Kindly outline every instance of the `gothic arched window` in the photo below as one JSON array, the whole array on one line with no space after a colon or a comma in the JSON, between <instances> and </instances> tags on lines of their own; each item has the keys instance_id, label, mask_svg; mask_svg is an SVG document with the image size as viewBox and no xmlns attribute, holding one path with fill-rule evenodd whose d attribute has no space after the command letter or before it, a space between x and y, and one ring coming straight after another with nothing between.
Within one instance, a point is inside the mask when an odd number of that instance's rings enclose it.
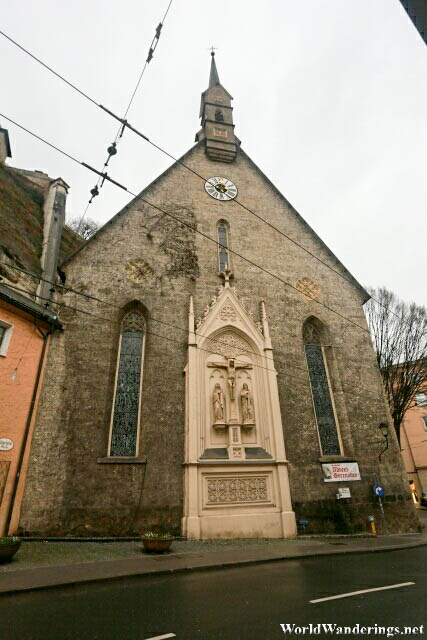
<instances>
[{"instance_id":1,"label":"gothic arched window","mask_svg":"<svg viewBox=\"0 0 427 640\"><path fill-rule=\"evenodd\" d=\"M229 224L222 220L218 224L217 229L219 246L218 247L218 251L219 271L220 273L225 271L225 269L230 269L229 242Z\"/></svg>"},{"instance_id":2,"label":"gothic arched window","mask_svg":"<svg viewBox=\"0 0 427 640\"><path fill-rule=\"evenodd\" d=\"M311 318L306 321L303 330L303 337L316 419L322 455L340 455L341 451L338 432L333 399L330 387L327 363L324 348L324 329L319 320Z\"/></svg>"},{"instance_id":3,"label":"gothic arched window","mask_svg":"<svg viewBox=\"0 0 427 640\"><path fill-rule=\"evenodd\" d=\"M138 434L140 407L140 400L143 366L145 331L145 320L141 313L134 311L129 311L122 320L119 350L119 354L114 396L109 455L114 456L128 456L133 457L137 455Z\"/></svg>"}]
</instances>

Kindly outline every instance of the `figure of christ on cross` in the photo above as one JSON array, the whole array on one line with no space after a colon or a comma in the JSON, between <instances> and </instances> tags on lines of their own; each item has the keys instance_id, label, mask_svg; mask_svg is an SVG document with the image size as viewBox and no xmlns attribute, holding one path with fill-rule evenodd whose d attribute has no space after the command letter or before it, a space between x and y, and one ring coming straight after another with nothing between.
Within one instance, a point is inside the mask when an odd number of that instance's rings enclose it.
<instances>
[{"instance_id":1,"label":"figure of christ on cross","mask_svg":"<svg viewBox=\"0 0 427 640\"><path fill-rule=\"evenodd\" d=\"M230 409L230 422L238 422L238 415L236 407L235 397L236 374L238 369L252 369L252 364L242 362L236 363L235 358L227 358L227 362L214 362L208 363L208 366L227 370L227 381L230 391L231 406Z\"/></svg>"}]
</instances>

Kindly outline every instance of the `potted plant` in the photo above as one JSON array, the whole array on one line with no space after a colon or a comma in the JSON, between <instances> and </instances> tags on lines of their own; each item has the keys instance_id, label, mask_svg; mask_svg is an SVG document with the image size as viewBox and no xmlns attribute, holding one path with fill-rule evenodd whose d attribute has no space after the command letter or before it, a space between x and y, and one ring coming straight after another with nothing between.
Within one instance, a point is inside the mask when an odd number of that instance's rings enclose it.
<instances>
[{"instance_id":1,"label":"potted plant","mask_svg":"<svg viewBox=\"0 0 427 640\"><path fill-rule=\"evenodd\" d=\"M20 547L22 542L21 538L14 536L6 536L4 537L0 537L0 563L10 561L14 555Z\"/></svg>"},{"instance_id":2,"label":"potted plant","mask_svg":"<svg viewBox=\"0 0 427 640\"><path fill-rule=\"evenodd\" d=\"M145 552L150 553L163 553L169 550L172 543L175 538L170 532L165 530L160 527L155 526L150 529L147 529L143 532L141 537Z\"/></svg>"}]
</instances>

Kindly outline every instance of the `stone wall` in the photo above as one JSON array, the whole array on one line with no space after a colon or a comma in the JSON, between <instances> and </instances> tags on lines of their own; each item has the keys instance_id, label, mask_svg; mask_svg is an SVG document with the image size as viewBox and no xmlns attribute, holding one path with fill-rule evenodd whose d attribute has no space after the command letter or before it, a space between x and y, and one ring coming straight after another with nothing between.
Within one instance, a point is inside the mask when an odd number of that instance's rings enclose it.
<instances>
[{"instance_id":1,"label":"stone wall","mask_svg":"<svg viewBox=\"0 0 427 640\"><path fill-rule=\"evenodd\" d=\"M136 198L112 220L66 265L67 284L110 302L109 306L68 293L63 299L67 305L86 310L94 316L66 309L61 314L65 332L53 337L34 439L21 525L22 532L58 535L129 535L153 524L162 524L178 533L182 514L185 405L183 369L186 363L187 314L190 293L194 296L196 316L201 315L221 282L218 276L217 246L210 240L181 225ZM386 491L386 511L390 527L397 531L415 530L417 523L392 429L390 446L379 469L377 455L382 443L378 423L390 420L362 309L363 292L293 209L242 152L230 166L210 161L199 143L183 160L204 177L225 176L237 184L239 200L325 261L337 274L233 202L219 202L207 196L202 179L176 164L143 192L143 197L215 239L217 220L224 219L229 222L231 248L287 282L289 286L232 254L233 285L258 320L260 300L266 304L277 371L286 449L289 462L292 498L297 517L307 517L311 531L368 530L367 515L379 512L372 493L373 473L379 474ZM138 464L114 464L97 461L107 454L120 321L125 308L136 301L144 306L147 325L139 456ZM320 451L302 339L302 325L310 315L319 318L326 326L331 344L325 347L345 456L358 461L363 481L348 483L353 497L346 503L336 501L337 483L324 483L320 463ZM317 295L316 300L296 290L304 286Z\"/></svg>"}]
</instances>

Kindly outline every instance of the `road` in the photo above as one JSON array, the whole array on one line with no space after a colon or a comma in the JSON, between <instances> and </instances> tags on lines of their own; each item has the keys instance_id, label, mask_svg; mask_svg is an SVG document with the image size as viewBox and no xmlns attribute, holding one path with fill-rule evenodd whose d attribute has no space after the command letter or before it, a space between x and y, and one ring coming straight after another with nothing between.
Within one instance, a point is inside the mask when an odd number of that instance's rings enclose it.
<instances>
[{"instance_id":1,"label":"road","mask_svg":"<svg viewBox=\"0 0 427 640\"><path fill-rule=\"evenodd\" d=\"M419 634L419 627L425 623L426 575L427 547L421 547L411 550L318 558L310 558L238 568L145 578L134 578L100 584L84 585L2 596L0 600L0 618L1 638L7 640L142 640L174 634L177 640L269 640L288 638L292 640L307 635L317 638L358 638L356 633L330 635L314 627L298 633L285 633L280 625L294 624L300 627L318 623L342 626L373 626L374 630L360 638L387 638L378 632L378 627L417 627L411 638L427 637L426 632ZM310 600L407 582L411 585L314 603ZM393 630L388 637L398 637Z\"/></svg>"}]
</instances>

